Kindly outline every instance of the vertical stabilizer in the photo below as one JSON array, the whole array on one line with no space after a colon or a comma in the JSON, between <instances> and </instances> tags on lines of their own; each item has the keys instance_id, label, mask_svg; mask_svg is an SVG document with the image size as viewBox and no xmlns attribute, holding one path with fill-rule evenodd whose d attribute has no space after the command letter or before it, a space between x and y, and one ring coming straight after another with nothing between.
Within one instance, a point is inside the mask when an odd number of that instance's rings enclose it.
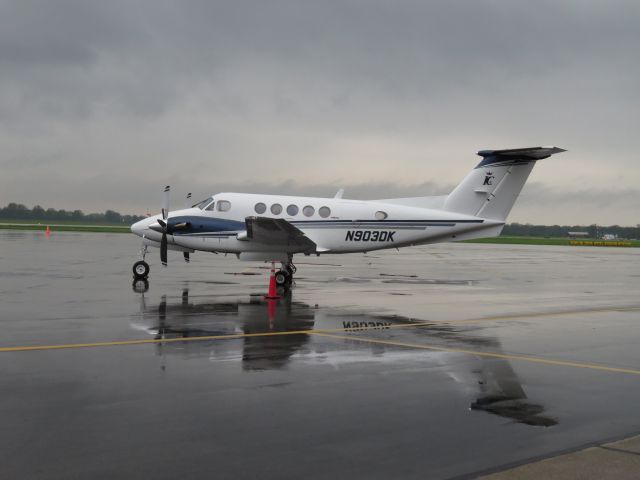
<instances>
[{"instance_id":1,"label":"vertical stabilizer","mask_svg":"<svg viewBox=\"0 0 640 480\"><path fill-rule=\"evenodd\" d=\"M506 220L536 161L564 151L557 147L534 147L530 148L503 150L484 150L477 153L484 158L448 196L444 204L444 210L500 221Z\"/></svg>"}]
</instances>

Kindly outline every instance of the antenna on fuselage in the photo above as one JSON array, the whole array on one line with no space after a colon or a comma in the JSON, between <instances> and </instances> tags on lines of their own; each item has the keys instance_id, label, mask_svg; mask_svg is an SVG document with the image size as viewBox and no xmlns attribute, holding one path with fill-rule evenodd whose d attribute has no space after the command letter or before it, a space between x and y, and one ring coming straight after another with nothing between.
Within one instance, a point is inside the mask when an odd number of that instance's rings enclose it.
<instances>
[{"instance_id":1,"label":"antenna on fuselage","mask_svg":"<svg viewBox=\"0 0 640 480\"><path fill-rule=\"evenodd\" d=\"M338 190L334 197L336 199L340 199L342 198L344 193L344 189L342 188Z\"/></svg>"}]
</instances>

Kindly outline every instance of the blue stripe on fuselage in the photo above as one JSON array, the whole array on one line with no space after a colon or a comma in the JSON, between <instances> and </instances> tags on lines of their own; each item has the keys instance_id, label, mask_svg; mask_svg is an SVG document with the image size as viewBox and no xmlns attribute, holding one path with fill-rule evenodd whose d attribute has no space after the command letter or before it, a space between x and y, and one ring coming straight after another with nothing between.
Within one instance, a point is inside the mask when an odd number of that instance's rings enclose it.
<instances>
[{"instance_id":1,"label":"blue stripe on fuselage","mask_svg":"<svg viewBox=\"0 0 640 480\"><path fill-rule=\"evenodd\" d=\"M174 231L173 235L187 235L203 233L207 233L224 232L244 230L246 227L245 222L200 216L178 216L169 218L169 225L174 225L182 223L187 223L189 228L184 228Z\"/></svg>"},{"instance_id":2,"label":"blue stripe on fuselage","mask_svg":"<svg viewBox=\"0 0 640 480\"><path fill-rule=\"evenodd\" d=\"M343 220L329 219L327 220L289 220L290 223L302 229L309 228L384 228L411 229L423 229L428 226L452 227L457 223L484 223L482 219L473 220L469 219L423 220ZM184 235L190 235L225 233L233 235L246 229L246 222L201 216L178 216L169 218L169 222L171 226L186 222L189 227L176 230L172 233L177 236Z\"/></svg>"}]
</instances>

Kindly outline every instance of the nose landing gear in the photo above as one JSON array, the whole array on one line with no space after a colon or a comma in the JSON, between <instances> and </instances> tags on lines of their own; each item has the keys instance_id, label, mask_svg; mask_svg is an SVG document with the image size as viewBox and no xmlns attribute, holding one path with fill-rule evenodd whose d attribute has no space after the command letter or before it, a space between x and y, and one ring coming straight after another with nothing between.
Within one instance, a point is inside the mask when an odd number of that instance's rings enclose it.
<instances>
[{"instance_id":1,"label":"nose landing gear","mask_svg":"<svg viewBox=\"0 0 640 480\"><path fill-rule=\"evenodd\" d=\"M135 280L142 280L142 279L146 280L149 274L150 268L148 264L145 260L146 254L148 249L147 245L143 244L140 253L143 259L138 261L133 264L133 275Z\"/></svg>"},{"instance_id":2,"label":"nose landing gear","mask_svg":"<svg viewBox=\"0 0 640 480\"><path fill-rule=\"evenodd\" d=\"M141 260L134 263L133 268L133 274L136 279L147 279L150 269L149 265L143 260Z\"/></svg>"}]
</instances>

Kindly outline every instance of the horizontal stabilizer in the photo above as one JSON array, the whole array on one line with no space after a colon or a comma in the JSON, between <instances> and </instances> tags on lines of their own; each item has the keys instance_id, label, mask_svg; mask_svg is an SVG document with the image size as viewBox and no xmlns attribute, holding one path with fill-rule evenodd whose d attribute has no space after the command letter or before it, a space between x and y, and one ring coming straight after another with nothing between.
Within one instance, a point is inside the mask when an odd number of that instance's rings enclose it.
<instances>
[{"instance_id":1,"label":"horizontal stabilizer","mask_svg":"<svg viewBox=\"0 0 640 480\"><path fill-rule=\"evenodd\" d=\"M483 159L476 168L490 166L496 166L515 165L547 158L554 154L567 151L561 148L552 146L546 147L536 147L512 149L494 150L482 150L477 152L478 155L483 157Z\"/></svg>"}]
</instances>

